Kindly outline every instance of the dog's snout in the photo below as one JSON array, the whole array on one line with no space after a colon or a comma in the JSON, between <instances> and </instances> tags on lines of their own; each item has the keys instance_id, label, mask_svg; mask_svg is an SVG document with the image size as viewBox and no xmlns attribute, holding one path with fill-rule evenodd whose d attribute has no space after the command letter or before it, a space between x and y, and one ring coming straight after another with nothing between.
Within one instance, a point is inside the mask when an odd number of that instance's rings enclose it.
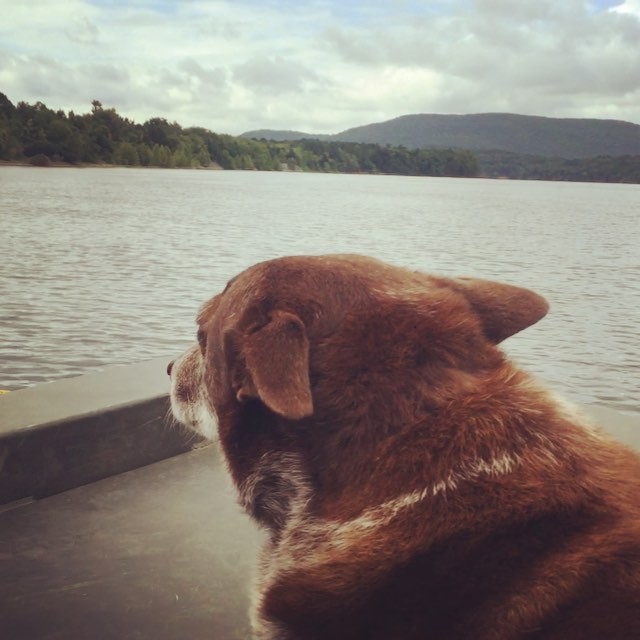
<instances>
[{"instance_id":1,"label":"dog's snout","mask_svg":"<svg viewBox=\"0 0 640 640\"><path fill-rule=\"evenodd\" d=\"M174 364L175 360L173 360L169 362L167 366L167 373L170 377Z\"/></svg>"}]
</instances>

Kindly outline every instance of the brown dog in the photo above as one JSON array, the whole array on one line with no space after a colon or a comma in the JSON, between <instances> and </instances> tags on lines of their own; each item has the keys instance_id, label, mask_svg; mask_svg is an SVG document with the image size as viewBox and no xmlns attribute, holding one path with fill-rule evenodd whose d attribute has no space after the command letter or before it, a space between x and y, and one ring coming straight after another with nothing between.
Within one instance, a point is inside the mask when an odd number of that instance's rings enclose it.
<instances>
[{"instance_id":1,"label":"brown dog","mask_svg":"<svg viewBox=\"0 0 640 640\"><path fill-rule=\"evenodd\" d=\"M289 257L255 265L230 281L225 290L205 305L199 315L198 345L171 365L173 410L179 420L212 437L216 430L242 505L271 535L262 557L253 624L256 637L265 639L568 640L640 639L640 458L585 423L583 418L507 361L495 344L538 321L548 311L546 301L528 290L481 280L430 277L359 256Z\"/></svg>"}]
</instances>

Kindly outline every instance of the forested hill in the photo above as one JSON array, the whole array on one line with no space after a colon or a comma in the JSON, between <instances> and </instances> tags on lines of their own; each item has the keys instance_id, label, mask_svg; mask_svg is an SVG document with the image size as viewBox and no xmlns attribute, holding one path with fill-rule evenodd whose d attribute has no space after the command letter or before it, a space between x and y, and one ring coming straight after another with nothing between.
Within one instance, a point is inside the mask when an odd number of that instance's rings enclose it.
<instances>
[{"instance_id":1,"label":"forested hill","mask_svg":"<svg viewBox=\"0 0 640 640\"><path fill-rule=\"evenodd\" d=\"M640 125L622 121L610 120L566 118L553 118L502 113L486 113L465 115L419 114L402 116L388 121L356 127L324 138L335 141L386 144L411 148L456 148L485 151L490 150L545 157L574 158L585 158L604 155L609 156L640 155ZM260 130L243 134L248 137L258 137L277 140L291 139L290 135L312 138L317 136L302 133Z\"/></svg>"}]
</instances>

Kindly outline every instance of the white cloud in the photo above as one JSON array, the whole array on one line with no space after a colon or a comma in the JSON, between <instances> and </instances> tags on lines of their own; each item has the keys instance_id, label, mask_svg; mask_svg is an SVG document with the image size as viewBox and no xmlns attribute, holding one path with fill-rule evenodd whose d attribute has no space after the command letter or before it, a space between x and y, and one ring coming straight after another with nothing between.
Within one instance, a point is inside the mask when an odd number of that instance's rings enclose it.
<instances>
[{"instance_id":1,"label":"white cloud","mask_svg":"<svg viewBox=\"0 0 640 640\"><path fill-rule=\"evenodd\" d=\"M140 122L154 116L231 133L265 127L331 132L408 113L506 111L555 116L610 117L640 122L640 0L630 0L611 8L612 0L580 0L520 2L509 0L443 0L437 3L418 0L313 0L307 3L287 1L178 0L24 0L4 6L0 34L0 89L13 101L44 101L49 107L87 111L93 98Z\"/></svg>"},{"instance_id":2,"label":"white cloud","mask_svg":"<svg viewBox=\"0 0 640 640\"><path fill-rule=\"evenodd\" d=\"M640 0L627 0L620 4L611 8L610 11L625 14L629 14L640 18Z\"/></svg>"}]
</instances>

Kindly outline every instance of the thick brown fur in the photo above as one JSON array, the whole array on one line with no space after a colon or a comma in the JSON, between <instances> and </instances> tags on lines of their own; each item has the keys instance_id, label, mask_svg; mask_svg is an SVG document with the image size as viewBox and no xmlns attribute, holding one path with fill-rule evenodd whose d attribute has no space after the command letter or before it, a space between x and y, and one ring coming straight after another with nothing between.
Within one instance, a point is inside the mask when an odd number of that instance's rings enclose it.
<instances>
[{"instance_id":1,"label":"thick brown fur","mask_svg":"<svg viewBox=\"0 0 640 640\"><path fill-rule=\"evenodd\" d=\"M539 320L547 311L546 301L528 290L481 280L432 277L359 256L286 257L253 266L232 280L199 314L199 345L171 365L173 408L177 418L206 433L217 416L220 445L244 507L270 534L260 565L253 623L256 637L265 639L504 640L640 640L640 457L608 437L507 360L496 344Z\"/></svg>"}]
</instances>

